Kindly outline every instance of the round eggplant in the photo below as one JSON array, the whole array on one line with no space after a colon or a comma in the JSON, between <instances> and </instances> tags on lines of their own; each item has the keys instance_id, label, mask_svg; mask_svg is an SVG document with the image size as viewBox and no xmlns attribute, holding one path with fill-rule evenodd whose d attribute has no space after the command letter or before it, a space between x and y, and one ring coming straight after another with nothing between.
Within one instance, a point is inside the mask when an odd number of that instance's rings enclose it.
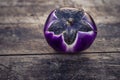
<instances>
[{"instance_id":1,"label":"round eggplant","mask_svg":"<svg viewBox=\"0 0 120 80\"><path fill-rule=\"evenodd\" d=\"M44 34L47 41L50 46L55 50L61 52L74 52L72 53L82 51L90 47L91 43L92 44L96 37L97 33L97 28L95 23L92 17L86 12L82 9L70 8L58 8L60 9L56 9L51 12L48 17L44 26Z\"/></svg>"}]
</instances>

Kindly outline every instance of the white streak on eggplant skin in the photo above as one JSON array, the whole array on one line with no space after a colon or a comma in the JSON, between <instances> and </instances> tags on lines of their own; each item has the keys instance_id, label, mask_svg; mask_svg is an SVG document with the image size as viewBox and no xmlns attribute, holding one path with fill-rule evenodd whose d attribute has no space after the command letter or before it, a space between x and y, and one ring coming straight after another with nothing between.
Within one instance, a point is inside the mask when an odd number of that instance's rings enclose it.
<instances>
[{"instance_id":1,"label":"white streak on eggplant skin","mask_svg":"<svg viewBox=\"0 0 120 80\"><path fill-rule=\"evenodd\" d=\"M62 34L63 44L65 44L66 48L66 52L74 52L74 46L75 46L78 39L78 34L76 34L76 38L74 42L72 44L68 45L64 40L64 38Z\"/></svg>"},{"instance_id":2,"label":"white streak on eggplant skin","mask_svg":"<svg viewBox=\"0 0 120 80\"><path fill-rule=\"evenodd\" d=\"M87 21L86 22L89 26L90 28L91 26L92 30L94 30L93 26Z\"/></svg>"},{"instance_id":3,"label":"white streak on eggplant skin","mask_svg":"<svg viewBox=\"0 0 120 80\"><path fill-rule=\"evenodd\" d=\"M51 39L55 39L56 37L56 39L62 36L63 37L63 33L62 33L59 35L55 35L54 32L45 31L47 32L45 33L46 35L51 34L52 34L52 35ZM62 43L61 44L62 46L66 46L64 42L64 40L62 37ZM65 47L65 50L68 48L66 47ZM65 51L63 51L63 52L67 52ZM53 43L54 43L54 42L53 41Z\"/></svg>"},{"instance_id":4,"label":"white streak on eggplant skin","mask_svg":"<svg viewBox=\"0 0 120 80\"><path fill-rule=\"evenodd\" d=\"M74 49L76 45L79 45L79 44L77 44L78 38L80 38L79 36L80 36L80 34L89 35L91 36L94 35L94 32L93 31L89 31L89 32L82 32L82 31L78 31L77 35L76 35L76 38L75 41L71 45L66 44L65 41L63 41L66 46L66 52L74 52L75 50ZM63 39L65 38L62 36ZM82 40L82 37L81 40ZM78 36L79 35L79 36ZM82 35L81 35L82 36Z\"/></svg>"},{"instance_id":5,"label":"white streak on eggplant skin","mask_svg":"<svg viewBox=\"0 0 120 80\"><path fill-rule=\"evenodd\" d=\"M58 20L56 14L55 16L55 11L57 10L54 10L51 15L53 16L50 16L50 17L47 23L48 23L46 26L46 31L48 31L48 29L51 25L52 24L56 21Z\"/></svg>"},{"instance_id":6,"label":"white streak on eggplant skin","mask_svg":"<svg viewBox=\"0 0 120 80\"><path fill-rule=\"evenodd\" d=\"M63 33L59 34L60 35L55 35L54 32L50 31L46 31L45 33L48 34L52 33L51 34L56 37L60 37Z\"/></svg>"},{"instance_id":7,"label":"white streak on eggplant skin","mask_svg":"<svg viewBox=\"0 0 120 80\"><path fill-rule=\"evenodd\" d=\"M92 35L90 36L94 35L94 31L85 32L79 31L78 30L78 34L80 34L84 35L82 34L87 35Z\"/></svg>"},{"instance_id":8,"label":"white streak on eggplant skin","mask_svg":"<svg viewBox=\"0 0 120 80\"><path fill-rule=\"evenodd\" d=\"M48 32L49 27L57 20L55 20L51 21L48 25L47 30Z\"/></svg>"},{"instance_id":9,"label":"white streak on eggplant skin","mask_svg":"<svg viewBox=\"0 0 120 80\"><path fill-rule=\"evenodd\" d=\"M56 19L58 19L55 13L56 13L56 10L54 10L53 15Z\"/></svg>"},{"instance_id":10,"label":"white streak on eggplant skin","mask_svg":"<svg viewBox=\"0 0 120 80\"><path fill-rule=\"evenodd\" d=\"M57 35L52 31L50 31L48 30L51 25L56 21L58 20L54 20L50 23L49 24L47 28L47 31L45 31L45 34L53 33L51 34L54 35L55 37L59 37L64 34L62 33L58 35L57 33Z\"/></svg>"},{"instance_id":11,"label":"white streak on eggplant skin","mask_svg":"<svg viewBox=\"0 0 120 80\"><path fill-rule=\"evenodd\" d=\"M90 14L85 12L85 14L83 18L81 19L84 20L85 20L96 33L98 31L93 28L95 28L93 22L95 23L95 22L92 17L93 16L89 15ZM93 21L92 22L92 20L93 20Z\"/></svg>"}]
</instances>

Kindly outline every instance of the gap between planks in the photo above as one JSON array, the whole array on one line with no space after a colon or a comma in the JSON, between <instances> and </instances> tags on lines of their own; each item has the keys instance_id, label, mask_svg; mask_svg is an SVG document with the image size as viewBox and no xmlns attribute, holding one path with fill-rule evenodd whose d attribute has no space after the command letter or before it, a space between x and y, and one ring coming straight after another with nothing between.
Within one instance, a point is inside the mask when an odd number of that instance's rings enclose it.
<instances>
[{"instance_id":1,"label":"gap between planks","mask_svg":"<svg viewBox=\"0 0 120 80\"><path fill-rule=\"evenodd\" d=\"M84 55L89 54L101 54L106 53L115 54L120 53L120 51L108 51L104 52L100 51L102 52L86 52L72 53L36 53L26 54L28 53L24 54L0 54L0 56L32 56L39 55L37 56L42 55L77 55L86 54Z\"/></svg>"}]
</instances>

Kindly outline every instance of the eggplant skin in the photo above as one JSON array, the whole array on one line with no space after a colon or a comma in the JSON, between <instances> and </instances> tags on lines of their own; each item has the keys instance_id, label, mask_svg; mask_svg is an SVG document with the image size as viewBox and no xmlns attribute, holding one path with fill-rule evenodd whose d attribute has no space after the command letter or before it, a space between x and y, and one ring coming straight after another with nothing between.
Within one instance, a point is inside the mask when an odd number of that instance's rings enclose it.
<instances>
[{"instance_id":1,"label":"eggplant skin","mask_svg":"<svg viewBox=\"0 0 120 80\"><path fill-rule=\"evenodd\" d=\"M79 52L85 50L91 46L95 39L97 35L97 28L95 23L93 19L89 14L90 13L86 13L84 10L80 10L75 8L58 8L60 9L56 9L51 12L48 17L45 23L43 33L44 31L44 35L47 42L55 51L66 53L74 53Z\"/></svg>"}]
</instances>

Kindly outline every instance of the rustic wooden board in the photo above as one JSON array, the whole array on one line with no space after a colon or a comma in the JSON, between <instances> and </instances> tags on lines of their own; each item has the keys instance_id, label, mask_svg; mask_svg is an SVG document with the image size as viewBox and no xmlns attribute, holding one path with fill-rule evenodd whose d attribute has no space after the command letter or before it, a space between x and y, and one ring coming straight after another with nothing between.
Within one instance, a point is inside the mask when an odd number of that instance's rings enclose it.
<instances>
[{"instance_id":1,"label":"rustic wooden board","mask_svg":"<svg viewBox=\"0 0 120 80\"><path fill-rule=\"evenodd\" d=\"M120 15L118 13L120 9L120 7L119 9L120 4L118 4L119 1L117 0L113 2L112 0L107 1L101 0L100 1L96 0L86 1L79 3L78 4L78 0L71 1L65 0L67 1L59 1L53 0L55 1L51 1L35 0L37 1L31 0L12 0L11 2L8 0L0 0L0 25L0 45L0 54L19 54L19 53L23 54L28 53L26 54L39 53L50 53L54 52L48 45L45 40L44 38L43 31L44 24L49 13L54 9L59 7L68 6L80 8L81 7L85 8L86 11L90 13L93 17L97 25L98 29L98 34L97 38L94 43L87 51L88 52L109 52L120 51L120 45L119 41L120 41L119 33L120 29L119 27L120 23L120 19L118 18ZM89 3L90 4L85 4L85 3Z\"/></svg>"},{"instance_id":2,"label":"rustic wooden board","mask_svg":"<svg viewBox=\"0 0 120 80\"><path fill-rule=\"evenodd\" d=\"M43 31L43 26L44 25L40 26L37 24L1 24L0 27L0 54L19 54L19 53L23 54L28 53L26 54L37 53L52 53L54 52L53 49L51 49L44 38ZM84 52L108 52L112 51L112 52L116 51L120 51L120 32L119 34L120 28L119 28L120 23L117 23L113 24L100 24L96 25L98 26L98 35L93 45L87 50Z\"/></svg>"},{"instance_id":3,"label":"rustic wooden board","mask_svg":"<svg viewBox=\"0 0 120 80\"><path fill-rule=\"evenodd\" d=\"M120 0L83 0L48 0L0 0L0 80L120 80L120 25L120 18L119 20L120 13L119 15L120 9ZM98 34L96 39L94 43L90 48L85 51L78 54L69 55L67 54L61 54L57 53L51 48L50 47L45 40L43 33L43 29L45 21L48 15L53 9L61 7L65 7L67 6L68 7L83 8L92 15L97 25L98 29Z\"/></svg>"},{"instance_id":4,"label":"rustic wooden board","mask_svg":"<svg viewBox=\"0 0 120 80\"><path fill-rule=\"evenodd\" d=\"M41 20L41 17L45 20L49 13L56 8L67 6L70 7L74 7L79 8L81 7L85 9L85 11L89 12L94 18L97 23L107 23L120 22L119 18L117 17L120 16L120 14L118 14L120 10L119 8L120 4L119 5L120 1L118 0L114 1L114 2L111 0L108 1L102 0L97 1L99 0L84 1L74 0L75 1L71 0L67 0L63 1L65 0L60 1L56 0L48 1L50 0L45 1L41 0L11 0L13 1L5 0L0 0L0 16L2 16L0 20L0 24L2 20L3 23L8 23L8 20L12 18L13 19L12 23L14 23L18 21L19 20L25 23L27 21L31 23L31 21L35 23L45 23L43 22L45 21L41 22L38 22L38 20L39 19L39 21ZM37 19L33 19L32 17L39 17Z\"/></svg>"},{"instance_id":5,"label":"rustic wooden board","mask_svg":"<svg viewBox=\"0 0 120 80\"><path fill-rule=\"evenodd\" d=\"M27 56L23 55L15 56L17 55L11 56L1 56L0 59L0 80L119 80L120 78L120 74L119 76L120 70L120 60L119 53L102 53L84 54L80 53L82 54L72 55L64 55L56 54L58 55L52 54L54 55L33 55Z\"/></svg>"}]
</instances>

